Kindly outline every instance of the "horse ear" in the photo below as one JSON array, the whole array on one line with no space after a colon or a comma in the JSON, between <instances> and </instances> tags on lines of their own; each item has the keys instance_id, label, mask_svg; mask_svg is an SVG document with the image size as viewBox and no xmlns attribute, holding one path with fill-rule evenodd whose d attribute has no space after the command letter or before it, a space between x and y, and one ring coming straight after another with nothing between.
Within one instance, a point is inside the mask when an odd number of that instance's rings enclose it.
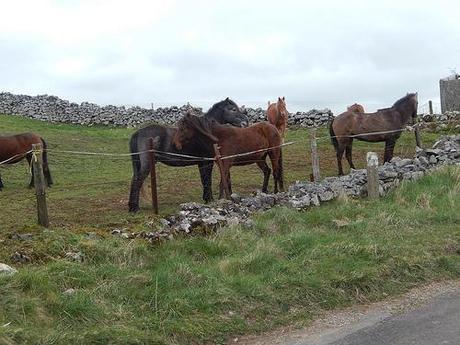
<instances>
[{"instance_id":1,"label":"horse ear","mask_svg":"<svg viewBox=\"0 0 460 345\"><path fill-rule=\"evenodd\" d=\"M229 101L229 97L228 96L225 100L225 101Z\"/></svg>"},{"instance_id":2,"label":"horse ear","mask_svg":"<svg viewBox=\"0 0 460 345\"><path fill-rule=\"evenodd\" d=\"M278 101L281 101L281 99L282 98L278 97Z\"/></svg>"},{"instance_id":3,"label":"horse ear","mask_svg":"<svg viewBox=\"0 0 460 345\"><path fill-rule=\"evenodd\" d=\"M282 100L285 101L285 96L284 97L283 95Z\"/></svg>"}]
</instances>

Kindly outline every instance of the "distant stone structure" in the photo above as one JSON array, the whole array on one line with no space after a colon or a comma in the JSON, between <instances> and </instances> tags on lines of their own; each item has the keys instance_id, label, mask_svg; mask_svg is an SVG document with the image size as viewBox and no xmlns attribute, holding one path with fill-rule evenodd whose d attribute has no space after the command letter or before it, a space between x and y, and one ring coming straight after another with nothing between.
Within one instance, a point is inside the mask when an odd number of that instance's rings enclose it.
<instances>
[{"instance_id":1,"label":"distant stone structure","mask_svg":"<svg viewBox=\"0 0 460 345\"><path fill-rule=\"evenodd\" d=\"M450 111L460 111L460 74L456 73L448 77L440 80L440 92L441 108L441 112L444 113Z\"/></svg>"}]
</instances>

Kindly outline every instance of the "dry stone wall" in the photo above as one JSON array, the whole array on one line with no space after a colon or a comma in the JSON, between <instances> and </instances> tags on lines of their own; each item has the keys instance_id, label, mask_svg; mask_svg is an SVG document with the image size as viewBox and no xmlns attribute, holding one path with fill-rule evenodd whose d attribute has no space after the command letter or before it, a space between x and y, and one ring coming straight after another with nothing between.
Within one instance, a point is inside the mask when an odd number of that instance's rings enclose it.
<instances>
[{"instance_id":1,"label":"dry stone wall","mask_svg":"<svg viewBox=\"0 0 460 345\"><path fill-rule=\"evenodd\" d=\"M12 94L4 91L0 96L0 114L15 115L50 122L58 122L85 125L105 125L131 127L136 127L147 122L153 122L166 125L173 125L189 110L195 113L203 112L201 108L188 105L148 109L136 106L131 107L107 105L103 107L93 103L84 102L80 104L61 99L55 96L43 95L33 96ZM323 110L311 110L307 112L297 112L289 115L289 124L304 127L321 126L328 122L334 116L328 108ZM251 122L256 122L266 120L266 111L261 108L253 109L242 106L242 111L247 114Z\"/></svg>"}]
</instances>

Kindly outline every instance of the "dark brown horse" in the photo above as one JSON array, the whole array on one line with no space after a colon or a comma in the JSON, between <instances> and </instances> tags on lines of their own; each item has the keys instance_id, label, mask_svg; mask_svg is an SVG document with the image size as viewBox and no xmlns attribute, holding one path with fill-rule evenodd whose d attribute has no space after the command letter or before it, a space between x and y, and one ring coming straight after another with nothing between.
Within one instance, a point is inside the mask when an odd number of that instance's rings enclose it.
<instances>
[{"instance_id":1,"label":"dark brown horse","mask_svg":"<svg viewBox=\"0 0 460 345\"><path fill-rule=\"evenodd\" d=\"M339 175L343 175L342 160L343 152L345 151L348 162L351 168L355 168L352 159L352 145L353 139L370 142L385 142L384 163L392 160L395 143L400 136L405 126L412 120L411 123L415 123L418 103L417 97L417 93L411 93L395 102L393 106L389 108L381 109L374 113L360 113L351 111L347 111L337 116L330 124L329 128L331 139L337 153L338 171ZM367 134L375 132L375 134Z\"/></svg>"},{"instance_id":2,"label":"dark brown horse","mask_svg":"<svg viewBox=\"0 0 460 345\"><path fill-rule=\"evenodd\" d=\"M263 192L268 192L268 183L271 171L266 162L267 154L270 158L273 170L274 182L274 192L278 193L278 185L282 192L284 189L282 155L281 147L282 141L280 134L276 127L266 122L261 122L245 128L239 128L226 125L222 125L214 121L188 114L184 118L179 121L177 131L173 139L174 144L180 151L183 145L187 145L194 140L199 138L204 150L211 150L214 144L218 143L220 148L220 152L222 156L223 174L227 180L227 184L231 192L230 168L234 165L239 166L253 164L257 164L264 174L264 179L262 187ZM220 193L219 197L223 198L223 189L224 183L221 177L220 186ZM226 156L230 156L252 152L259 151L250 154L225 158Z\"/></svg>"},{"instance_id":3,"label":"dark brown horse","mask_svg":"<svg viewBox=\"0 0 460 345\"><path fill-rule=\"evenodd\" d=\"M361 113L365 113L365 109L364 108L361 104L355 103L354 104L348 107L347 106L347 111Z\"/></svg>"},{"instance_id":4,"label":"dark brown horse","mask_svg":"<svg viewBox=\"0 0 460 345\"><path fill-rule=\"evenodd\" d=\"M26 158L29 164L30 164L32 157L32 153L26 153L32 149L32 144L42 144L44 149L47 147L45 142L38 134L29 133L20 134L11 136L0 136L0 162L5 162L2 164L13 164L18 162L25 158ZM49 187L53 184L48 165L47 153L45 149L43 153L43 172ZM29 187L34 187L34 177L32 173ZM0 175L0 191L3 187L3 183Z\"/></svg>"},{"instance_id":5,"label":"dark brown horse","mask_svg":"<svg viewBox=\"0 0 460 345\"><path fill-rule=\"evenodd\" d=\"M144 180L148 176L150 169L149 154L145 151L149 150L149 138L156 139L154 148L159 151L177 154L200 157L214 157L214 152L213 147L208 147L201 145L200 138L196 138L179 150L173 145L172 141L173 137L177 130L176 128L153 124L140 129L135 132L130 139L130 149L131 153L142 152L132 156L133 174L129 199L129 212L137 212L139 209L139 196ZM169 166L180 167L194 165L198 165L203 189L203 201L208 202L213 201L212 190L212 177L213 161L189 158L157 153L156 156L157 161ZM227 97L226 99L213 105L203 117L209 119L213 119L217 122L237 126L248 126L248 120L247 115L243 114L236 103Z\"/></svg>"},{"instance_id":6,"label":"dark brown horse","mask_svg":"<svg viewBox=\"0 0 460 345\"><path fill-rule=\"evenodd\" d=\"M282 138L284 139L285 134L287 126L288 116L288 112L286 106L285 97L283 96L282 98L278 97L277 103L270 104L270 101L268 102L267 115L268 122L273 125L278 129L280 133Z\"/></svg>"}]
</instances>

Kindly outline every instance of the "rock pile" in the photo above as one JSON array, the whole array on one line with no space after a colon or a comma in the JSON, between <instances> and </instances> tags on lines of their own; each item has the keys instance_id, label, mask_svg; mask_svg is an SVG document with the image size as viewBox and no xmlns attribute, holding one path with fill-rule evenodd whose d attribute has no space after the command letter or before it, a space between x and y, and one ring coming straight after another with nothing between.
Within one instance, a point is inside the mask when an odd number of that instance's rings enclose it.
<instances>
[{"instance_id":1,"label":"rock pile","mask_svg":"<svg viewBox=\"0 0 460 345\"><path fill-rule=\"evenodd\" d=\"M293 208L300 210L326 202L343 195L357 197L367 195L367 174L365 169L351 170L349 175L334 177L328 177L320 182L304 182L298 181L290 187L287 192L275 194L267 194L259 192L252 196L243 197L233 194L231 200L222 200L210 205L204 205L196 203L185 203L180 206L180 212L167 218L163 219L159 229L157 223L151 223L146 226L150 229L140 234L125 234L126 238L139 236L154 242L173 238L175 234L214 231L220 226L235 225L251 226L252 222L249 218L251 214L267 210L277 205ZM391 189L399 184L401 180L413 180L422 176L428 171L441 165L460 164L460 135L445 137L435 143L431 149L417 149L414 159L394 157L391 162L387 162L378 168L380 194L383 195Z\"/></svg>"},{"instance_id":2,"label":"rock pile","mask_svg":"<svg viewBox=\"0 0 460 345\"><path fill-rule=\"evenodd\" d=\"M309 127L318 127L324 125L333 119L333 114L331 110L327 109L319 110L313 109L307 112L300 112L290 113L288 119L288 126ZM267 120L266 111L260 107L255 109L249 108L242 106L242 111L245 112L251 122L253 123Z\"/></svg>"},{"instance_id":3,"label":"rock pile","mask_svg":"<svg viewBox=\"0 0 460 345\"><path fill-rule=\"evenodd\" d=\"M85 125L105 125L131 127L135 127L147 122L153 122L166 125L173 125L188 111L198 114L202 112L201 108L188 105L167 107L154 109L148 109L136 106L131 107L107 105L103 106L86 102L79 104L63 100L55 96L43 95L33 96L19 95L3 92L0 96L0 114L15 115L51 122L58 122ZM321 126L330 120L333 116L329 109L294 113L289 116L289 125L302 126L302 127ZM246 112L251 122L256 122L266 120L266 112L261 108L253 109L242 106L242 110Z\"/></svg>"},{"instance_id":4,"label":"rock pile","mask_svg":"<svg viewBox=\"0 0 460 345\"><path fill-rule=\"evenodd\" d=\"M424 114L420 116L423 122L443 122L456 121L460 121L460 111L449 111L443 114Z\"/></svg>"}]
</instances>

